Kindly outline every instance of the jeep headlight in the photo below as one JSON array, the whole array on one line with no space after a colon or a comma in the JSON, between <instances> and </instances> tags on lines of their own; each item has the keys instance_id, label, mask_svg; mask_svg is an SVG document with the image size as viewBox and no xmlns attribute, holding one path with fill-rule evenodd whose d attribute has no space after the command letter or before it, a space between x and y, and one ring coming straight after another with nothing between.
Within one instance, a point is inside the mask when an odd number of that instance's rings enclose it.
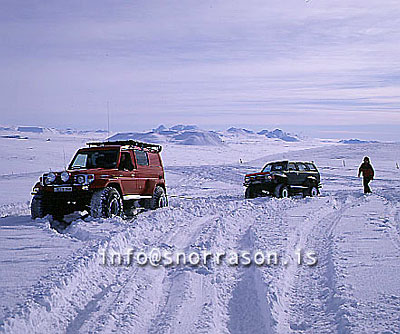
<instances>
[{"instance_id":1,"label":"jeep headlight","mask_svg":"<svg viewBox=\"0 0 400 334\"><path fill-rule=\"evenodd\" d=\"M56 177L55 173L51 172L50 173L49 172L45 178L45 184L50 184L54 182L56 178Z\"/></svg>"},{"instance_id":2,"label":"jeep headlight","mask_svg":"<svg viewBox=\"0 0 400 334\"><path fill-rule=\"evenodd\" d=\"M270 175L265 175L265 179L269 181L272 180L272 176Z\"/></svg>"},{"instance_id":3,"label":"jeep headlight","mask_svg":"<svg viewBox=\"0 0 400 334\"><path fill-rule=\"evenodd\" d=\"M69 180L70 176L68 172L66 171L65 171L61 173L61 179L63 182L67 182Z\"/></svg>"}]
</instances>

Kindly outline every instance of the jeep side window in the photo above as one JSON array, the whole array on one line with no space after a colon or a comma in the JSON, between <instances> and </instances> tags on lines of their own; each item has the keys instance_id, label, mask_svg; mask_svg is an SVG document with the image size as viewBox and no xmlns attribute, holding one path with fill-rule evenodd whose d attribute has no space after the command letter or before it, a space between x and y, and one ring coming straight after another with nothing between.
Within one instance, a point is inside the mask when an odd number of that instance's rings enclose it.
<instances>
[{"instance_id":1,"label":"jeep side window","mask_svg":"<svg viewBox=\"0 0 400 334\"><path fill-rule=\"evenodd\" d=\"M71 167L72 169L85 168L87 164L87 160L88 156L87 154L80 154L79 152L71 165Z\"/></svg>"},{"instance_id":2,"label":"jeep side window","mask_svg":"<svg viewBox=\"0 0 400 334\"><path fill-rule=\"evenodd\" d=\"M270 164L266 165L263 169L262 172L270 172L271 170L272 165Z\"/></svg>"},{"instance_id":3,"label":"jeep side window","mask_svg":"<svg viewBox=\"0 0 400 334\"><path fill-rule=\"evenodd\" d=\"M149 165L152 166L157 167L161 167L161 163L159 155L156 153L149 152L148 155L149 161Z\"/></svg>"},{"instance_id":4,"label":"jeep side window","mask_svg":"<svg viewBox=\"0 0 400 334\"><path fill-rule=\"evenodd\" d=\"M297 163L297 168L298 166L299 171L305 171L306 169L305 165L301 163Z\"/></svg>"},{"instance_id":5,"label":"jeep side window","mask_svg":"<svg viewBox=\"0 0 400 334\"><path fill-rule=\"evenodd\" d=\"M272 164L272 169L270 170L275 171L282 171L287 169L287 163L283 162L279 163L276 163Z\"/></svg>"},{"instance_id":6,"label":"jeep side window","mask_svg":"<svg viewBox=\"0 0 400 334\"><path fill-rule=\"evenodd\" d=\"M296 168L294 163L289 163L288 166L288 170L291 171L296 171Z\"/></svg>"},{"instance_id":7,"label":"jeep side window","mask_svg":"<svg viewBox=\"0 0 400 334\"><path fill-rule=\"evenodd\" d=\"M286 170L287 166L287 164L283 162L281 163L272 163L268 164L263 168L262 172L280 171Z\"/></svg>"},{"instance_id":8,"label":"jeep side window","mask_svg":"<svg viewBox=\"0 0 400 334\"><path fill-rule=\"evenodd\" d=\"M138 166L148 166L149 164L149 162L147 152L137 150L133 151L135 152L136 161Z\"/></svg>"},{"instance_id":9,"label":"jeep side window","mask_svg":"<svg viewBox=\"0 0 400 334\"><path fill-rule=\"evenodd\" d=\"M309 169L311 171L317 171L316 167L311 163L307 163L306 165Z\"/></svg>"},{"instance_id":10,"label":"jeep side window","mask_svg":"<svg viewBox=\"0 0 400 334\"><path fill-rule=\"evenodd\" d=\"M129 152L123 152L122 151L121 156L119 167L120 170L127 170L132 171L134 167L132 161L131 157Z\"/></svg>"}]
</instances>

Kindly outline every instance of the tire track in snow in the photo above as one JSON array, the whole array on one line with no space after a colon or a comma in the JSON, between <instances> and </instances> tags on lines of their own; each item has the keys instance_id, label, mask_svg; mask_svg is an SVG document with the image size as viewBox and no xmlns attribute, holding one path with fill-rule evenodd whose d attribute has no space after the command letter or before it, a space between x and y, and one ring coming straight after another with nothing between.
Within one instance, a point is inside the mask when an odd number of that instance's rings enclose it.
<instances>
[{"instance_id":1,"label":"tire track in snow","mask_svg":"<svg viewBox=\"0 0 400 334\"><path fill-rule=\"evenodd\" d=\"M340 306L342 302L336 280L335 266L332 257L334 247L334 237L333 232L335 227L342 218L346 211L359 205L361 200L348 197L348 201L338 204L338 208L333 202L333 207L322 210L322 214L317 212L315 207L311 209L309 218L305 221L311 225L307 228L302 229L294 242L295 247L314 250L318 256L318 264L314 267L293 266L286 272L289 276L289 281L286 277L286 301L284 301L285 308L281 309L277 329L277 333L285 333L289 331L293 333L328 333L348 333L348 321Z\"/></svg>"},{"instance_id":2,"label":"tire track in snow","mask_svg":"<svg viewBox=\"0 0 400 334\"><path fill-rule=\"evenodd\" d=\"M153 315L159 302L163 295L163 281L168 271L164 268L156 268L138 268L133 275L128 269L125 275L122 271L121 276L126 276L127 284L121 285L116 285L114 290L104 297L101 304L99 314L92 315L86 319L86 324L81 328L83 332L89 331L102 332L108 332L114 330L121 332L143 331L147 332L148 324ZM171 241L170 239L175 240L178 245L183 242L190 242L192 234L195 234L208 220L203 218L204 212L208 210L203 201L194 202L198 204L192 205L190 208L186 205L184 209L185 214L180 213L176 219L170 219L173 217L165 217L174 223L175 228L170 230L165 237L164 234L157 239L151 241L151 246L156 247ZM137 286L146 286L146 289L138 289ZM111 296L116 293L119 295L116 299ZM132 317L132 314L137 315L137 317Z\"/></svg>"},{"instance_id":3,"label":"tire track in snow","mask_svg":"<svg viewBox=\"0 0 400 334\"><path fill-rule=\"evenodd\" d=\"M262 333L269 332L267 333L275 332L278 328L278 332L288 332L280 329L283 323L287 323L287 318L286 314L288 307L288 302L291 292L291 285L294 274L293 269L296 266L289 264L287 268L282 262L289 260L294 263L294 252L301 237L300 233L305 221L301 221L302 227L298 226L290 220L287 219L288 212L294 210L299 212L298 218L302 219L310 215L315 208L316 202L320 208L327 206L325 200L308 198L306 199L272 200L273 204L269 220L259 219L253 227L254 237L254 243L253 247L256 249L266 249L268 251L275 251L279 253L279 265L261 266L256 268L257 277L260 283L255 285L260 287L266 300L264 304L269 305L269 309L271 314L272 329L267 331L261 328L258 332Z\"/></svg>"},{"instance_id":4,"label":"tire track in snow","mask_svg":"<svg viewBox=\"0 0 400 334\"><path fill-rule=\"evenodd\" d=\"M56 286L50 285L45 302L41 304L33 303L22 316L8 321L7 328L11 330L22 331L32 331L33 327L39 332L61 331L67 329L72 332L100 331L115 328L122 330L127 328L146 329L146 317L139 319L139 315L147 314L151 306L145 302L146 297L158 298L152 291L152 287L162 286L161 281L156 279L164 276L159 273L152 275L143 269L144 273L132 272L131 268L100 268L99 264L100 260L96 253L101 245L87 247L87 250L80 255L88 258L82 265L68 270L70 276L66 277L61 285L55 282ZM119 233L106 242L109 248L122 249L127 245L139 246L145 244L158 246L163 239L164 235L179 235L179 231L185 233L189 225L197 228L206 222L201 217L198 224L193 220L194 216L200 217L207 216L213 210L220 215L219 203L206 203L202 199L189 204L185 203L176 210L164 209L150 214L137 220L135 228ZM229 215L238 208L234 206L224 214ZM153 222L163 220L168 220L158 226ZM127 316L135 313L137 318ZM52 313L46 313L50 308Z\"/></svg>"},{"instance_id":5,"label":"tire track in snow","mask_svg":"<svg viewBox=\"0 0 400 334\"><path fill-rule=\"evenodd\" d=\"M86 319L88 323L87 327L93 329L97 332L107 332L116 330L128 333L138 331L148 332L148 324L154 316L157 307L163 298L167 290L165 282L167 274L169 276L169 270L163 267L156 268L147 267L143 268L138 268L132 276L128 271L127 284L118 288L118 298L108 300L103 300L101 307L100 317L105 325L101 327L97 326L99 316ZM183 240L190 241L192 235L206 223L206 219L202 217L195 219L191 218L190 224L187 229L175 231L167 235L167 239L161 238L151 245L158 248L161 243L165 245L176 238L179 245ZM136 293L137 285L144 284L143 281L149 287L141 293ZM146 315L132 321L132 314L142 315Z\"/></svg>"},{"instance_id":6,"label":"tire track in snow","mask_svg":"<svg viewBox=\"0 0 400 334\"><path fill-rule=\"evenodd\" d=\"M166 284L167 293L163 304L153 322L150 333L165 333L186 332L195 333L226 332L230 315L228 306L235 288L235 282L239 275L237 268L230 268L224 265L217 266L211 262L207 267L201 269L179 268L172 269L167 277ZM214 251L218 250L236 249L240 243L241 238L257 214L257 207L249 202L241 201L231 202L225 200L224 205L228 207L220 211L218 216L211 220L204 227L197 237L197 240L186 248L186 252L207 250ZM190 308L190 316L185 310Z\"/></svg>"},{"instance_id":7,"label":"tire track in snow","mask_svg":"<svg viewBox=\"0 0 400 334\"><path fill-rule=\"evenodd\" d=\"M209 276L209 269L197 270L189 270L178 268L167 270L162 269L162 274L156 277L161 278L155 286L164 286L163 291L159 291L158 301L164 299L164 304L161 303L159 314L155 316L156 321L155 332L165 332L174 326L178 328L185 325L186 313L178 313L186 306L192 306L192 315L194 327L191 332L209 329L211 323L203 320L208 317L211 321L212 303L216 304L222 296L208 296L208 298L213 297L215 301L209 301L200 306L196 304L198 313L193 312L192 297L198 298L204 294L193 294L189 299L191 290L195 291L200 288L204 293L203 284L212 289L213 282L218 281L213 275ZM218 214L217 218L209 215L197 224L191 220L192 229L184 231L174 230L164 242L173 243L180 248L186 243L186 252L190 248L203 249L206 242L208 246L223 244L227 239L225 232L229 230L231 239L236 240L241 232L231 228L241 221L245 212L255 210L251 205L241 202L233 202L225 200L224 204L229 208L225 210L220 210L221 205L212 201L205 206L208 212L211 206ZM140 328L147 331L146 319L141 319L140 324L126 322L118 327L103 326L108 321L101 321L102 326L95 327L85 326L81 329L98 331L116 329L128 332ZM126 297L119 302L113 301L109 304L108 311L101 311L105 316L117 308L120 314L126 314L128 309L132 312L137 311L140 305L136 303L134 307L126 306L124 310L118 307L118 303L122 303ZM89 324L99 323L99 317L91 319L87 319ZM135 282L140 279L140 271L135 276ZM102 309L107 303L107 298L103 298ZM231 241L227 246L233 246ZM148 331L152 332L152 326ZM239 211L239 215L234 214ZM187 237L182 237L183 233Z\"/></svg>"},{"instance_id":8,"label":"tire track in snow","mask_svg":"<svg viewBox=\"0 0 400 334\"><path fill-rule=\"evenodd\" d=\"M127 227L124 231L112 236L111 239L97 243L90 243L65 264L60 265L59 271L63 274L58 280L51 276L48 281L41 282L42 287L40 294L44 296L44 301L39 303L33 298L22 311L20 315L6 320L5 329L11 332L45 332L63 331L76 316L83 320L82 311L102 290L106 286L113 285L118 286L119 282L116 278L120 268L100 266L101 260L99 250L104 247L117 250L122 250L127 247L142 245L148 243L151 238L155 240L175 228L174 214L170 215L165 214L168 209L148 213L132 228ZM171 219L163 224L156 226L154 221L165 219L167 215ZM178 215L184 210L177 209ZM48 313L49 308L52 312Z\"/></svg>"},{"instance_id":9,"label":"tire track in snow","mask_svg":"<svg viewBox=\"0 0 400 334\"><path fill-rule=\"evenodd\" d=\"M262 328L271 328L269 305L265 301L265 292L267 288L263 283L257 269L250 270L222 265L216 266L212 264L202 270L186 268L175 268L171 270L164 284L166 288L165 301L160 307L152 326L149 332L188 332L192 333L211 332L219 333L231 331L235 332L235 324L232 328L232 320L242 317L237 308L241 303L236 297L249 280L256 285L255 295L260 301L261 308L251 308L256 312L254 316L264 320ZM277 210L273 209L287 202L286 206L296 206L296 201L284 201L265 199L259 199L251 201L233 201L225 198L219 207L228 206L228 210L220 209L218 216L205 225L195 242L185 250L197 250L237 250L244 246L248 250L252 250L253 244L247 236L257 221L268 222L275 220L270 214ZM252 305L250 299L248 304L242 306L244 310ZM190 316L184 310L190 308ZM200 303L194 299L201 299ZM199 293L191 293L195 290Z\"/></svg>"},{"instance_id":10,"label":"tire track in snow","mask_svg":"<svg viewBox=\"0 0 400 334\"><path fill-rule=\"evenodd\" d=\"M268 286L263 283L261 271L253 264L247 267L241 267L239 270L239 275L229 303L229 312L230 316L228 326L229 332L233 334L238 333L272 333L274 323L271 312L271 306L268 301L267 294ZM240 242L243 249L255 249L255 240L254 225L251 225Z\"/></svg>"}]
</instances>

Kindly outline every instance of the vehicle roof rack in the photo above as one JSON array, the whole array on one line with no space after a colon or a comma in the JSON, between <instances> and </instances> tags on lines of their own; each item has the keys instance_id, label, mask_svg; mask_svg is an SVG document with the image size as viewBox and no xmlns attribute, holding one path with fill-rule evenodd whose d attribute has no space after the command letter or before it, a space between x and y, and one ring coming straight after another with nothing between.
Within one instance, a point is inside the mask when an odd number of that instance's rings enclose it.
<instances>
[{"instance_id":1,"label":"vehicle roof rack","mask_svg":"<svg viewBox=\"0 0 400 334\"><path fill-rule=\"evenodd\" d=\"M162 149L162 146L157 144L146 143L134 140L119 140L115 141L93 142L89 142L86 144L90 147L94 147L117 146L123 146L138 147L143 149L147 149L151 151L155 151L156 153L160 153Z\"/></svg>"}]
</instances>

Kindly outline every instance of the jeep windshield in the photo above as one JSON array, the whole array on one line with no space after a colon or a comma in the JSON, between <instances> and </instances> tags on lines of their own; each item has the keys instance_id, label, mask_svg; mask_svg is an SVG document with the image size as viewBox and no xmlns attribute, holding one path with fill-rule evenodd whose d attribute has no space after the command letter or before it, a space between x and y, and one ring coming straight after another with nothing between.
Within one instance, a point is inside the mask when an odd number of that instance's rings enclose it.
<instances>
[{"instance_id":1,"label":"jeep windshield","mask_svg":"<svg viewBox=\"0 0 400 334\"><path fill-rule=\"evenodd\" d=\"M287 163L285 162L280 162L278 163L272 163L268 164L263 168L262 172L267 173L265 172L281 171L286 170Z\"/></svg>"},{"instance_id":2,"label":"jeep windshield","mask_svg":"<svg viewBox=\"0 0 400 334\"><path fill-rule=\"evenodd\" d=\"M116 168L119 154L119 150L89 150L85 151L78 151L71 163L68 169L88 169L97 168L112 169Z\"/></svg>"}]
</instances>

